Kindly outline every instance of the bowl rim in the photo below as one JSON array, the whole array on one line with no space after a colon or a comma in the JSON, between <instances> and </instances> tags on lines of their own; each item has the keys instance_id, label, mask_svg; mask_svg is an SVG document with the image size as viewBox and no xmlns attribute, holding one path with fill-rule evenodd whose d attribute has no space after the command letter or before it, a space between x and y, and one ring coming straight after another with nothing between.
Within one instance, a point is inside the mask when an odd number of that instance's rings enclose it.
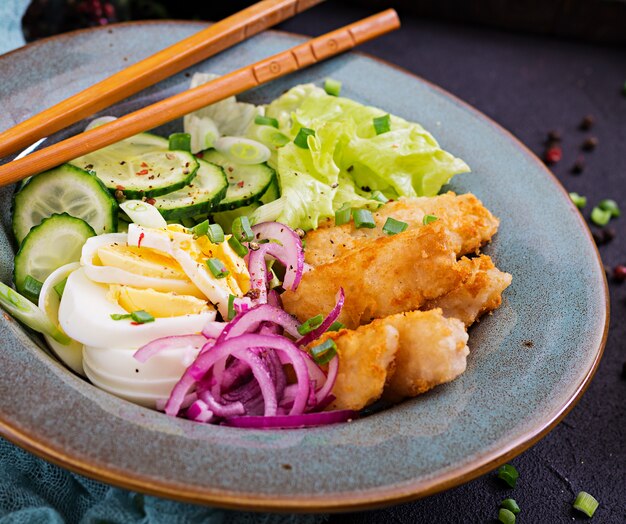
<instances>
[{"instance_id":1,"label":"bowl rim","mask_svg":"<svg viewBox=\"0 0 626 524\"><path fill-rule=\"evenodd\" d=\"M605 306L605 320L601 339L590 367L575 388L572 395L560 408L532 424L531 428L503 448L479 455L462 467L452 469L433 478L403 482L402 486L381 487L335 496L326 495L322 498L292 496L288 497L262 496L206 487L194 489L187 485L179 485L131 475L125 470L99 467L71 455L60 449L40 441L26 428L7 423L0 414L0 434L14 444L58 466L93 479L122 488L179 501L236 510L309 513L367 510L417 500L464 484L490 471L512 459L532 446L551 431L576 405L588 387L600 363L608 337L610 318L610 299L606 274L602 270L602 290ZM435 84L408 70L385 60L360 51L351 51L350 54L356 54L394 69L421 82L490 125L492 129L509 140L540 168L555 188L567 197L567 192L559 180L531 150L509 131L480 111L461 99ZM70 40L78 35L100 31L109 31L120 27L155 26L167 24L206 27L210 22L177 20L149 20L125 22L75 30L35 41L0 56L0 63L35 47L45 45L52 41ZM603 267L601 257L588 226L581 214L576 212L576 219L591 243L599 267ZM268 30L267 32L306 40L306 35L280 30Z\"/></svg>"}]
</instances>

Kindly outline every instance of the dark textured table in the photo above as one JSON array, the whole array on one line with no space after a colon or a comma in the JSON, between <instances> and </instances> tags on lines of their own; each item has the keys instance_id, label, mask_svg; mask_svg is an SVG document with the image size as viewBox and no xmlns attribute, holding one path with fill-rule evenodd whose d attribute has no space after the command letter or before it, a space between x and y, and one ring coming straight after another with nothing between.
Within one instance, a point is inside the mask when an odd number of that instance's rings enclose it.
<instances>
[{"instance_id":1,"label":"dark textured table","mask_svg":"<svg viewBox=\"0 0 626 524\"><path fill-rule=\"evenodd\" d=\"M603 198L613 198L622 206L625 216L610 223L617 233L615 240L599 248L606 267L626 263L626 97L622 92L626 78L626 49L457 25L450 25L403 16L403 27L400 31L363 46L362 50L389 61L437 84L468 102L508 129L538 155L544 153L546 134L552 130L559 130L562 136L563 160L552 168L566 189L587 196L589 203L585 211L587 217L593 205ZM572 499L582 489L599 499L600 506L593 518L596 523L626 523L626 380L621 376L626 354L626 283L619 284L609 278L611 297L611 328L603 359L591 384L576 407L546 438L511 462L521 474L515 490L507 489L492 473L450 491L411 503L371 512L333 516L330 522L371 523L375 522L446 523L492 522L497 519L499 502L508 496L516 499L522 510L517 522L530 523L554 523L589 520L571 508ZM284 30L315 35L371 13L363 10L329 4L318 7L281 26ZM595 151L584 153L586 165L582 174L572 174L570 170L581 153L581 143L591 135L599 138ZM596 122L589 132L577 128L586 114L593 114Z\"/></svg>"}]
</instances>

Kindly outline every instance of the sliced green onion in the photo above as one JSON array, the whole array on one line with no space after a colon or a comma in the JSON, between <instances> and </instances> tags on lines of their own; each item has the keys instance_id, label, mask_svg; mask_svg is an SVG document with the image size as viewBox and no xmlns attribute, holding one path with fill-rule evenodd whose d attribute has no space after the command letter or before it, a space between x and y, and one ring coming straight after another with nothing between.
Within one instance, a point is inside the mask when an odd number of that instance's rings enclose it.
<instances>
[{"instance_id":1,"label":"sliced green onion","mask_svg":"<svg viewBox=\"0 0 626 524\"><path fill-rule=\"evenodd\" d=\"M339 96L341 91L342 82L329 78L327 78L324 83L324 89L326 93L332 96Z\"/></svg>"},{"instance_id":2,"label":"sliced green onion","mask_svg":"<svg viewBox=\"0 0 626 524\"><path fill-rule=\"evenodd\" d=\"M610 212L612 217L619 217L621 214L618 204L614 200L610 199L605 199L599 202L598 207L604 211Z\"/></svg>"},{"instance_id":3,"label":"sliced green onion","mask_svg":"<svg viewBox=\"0 0 626 524\"><path fill-rule=\"evenodd\" d=\"M224 278L230 273L225 266L222 261L216 258L209 258L206 262L207 265L214 277L219 279Z\"/></svg>"},{"instance_id":4,"label":"sliced green onion","mask_svg":"<svg viewBox=\"0 0 626 524\"><path fill-rule=\"evenodd\" d=\"M131 317L134 322L142 324L151 322L155 321L154 316L143 310L139 310L131 312Z\"/></svg>"},{"instance_id":5,"label":"sliced green onion","mask_svg":"<svg viewBox=\"0 0 626 524\"><path fill-rule=\"evenodd\" d=\"M344 328L345 326L344 324L338 321L334 321L330 326L327 331L338 331Z\"/></svg>"},{"instance_id":6,"label":"sliced green onion","mask_svg":"<svg viewBox=\"0 0 626 524\"><path fill-rule=\"evenodd\" d=\"M39 297L43 283L29 275L26 275L24 282L24 291L27 296L31 297L36 300Z\"/></svg>"},{"instance_id":7,"label":"sliced green onion","mask_svg":"<svg viewBox=\"0 0 626 524\"><path fill-rule=\"evenodd\" d=\"M344 204L342 207L335 212L335 225L337 226L345 224L349 222L351 218L351 211L352 211L350 207Z\"/></svg>"},{"instance_id":8,"label":"sliced green onion","mask_svg":"<svg viewBox=\"0 0 626 524\"><path fill-rule=\"evenodd\" d=\"M377 190L373 190L371 194L372 199L376 200L383 203L387 203L389 200L383 193Z\"/></svg>"},{"instance_id":9,"label":"sliced green onion","mask_svg":"<svg viewBox=\"0 0 626 524\"><path fill-rule=\"evenodd\" d=\"M67 277L55 285L53 287L54 290L60 298L62 297L67 281Z\"/></svg>"},{"instance_id":10,"label":"sliced green onion","mask_svg":"<svg viewBox=\"0 0 626 524\"><path fill-rule=\"evenodd\" d=\"M382 229L386 234L390 235L394 235L400 233L404 231L408 228L408 224L405 222L397 220L391 217L388 217Z\"/></svg>"},{"instance_id":11,"label":"sliced green onion","mask_svg":"<svg viewBox=\"0 0 626 524\"><path fill-rule=\"evenodd\" d=\"M323 315L319 314L310 318L297 327L298 333L303 336L318 328L322 323L324 319Z\"/></svg>"},{"instance_id":12,"label":"sliced green onion","mask_svg":"<svg viewBox=\"0 0 626 524\"><path fill-rule=\"evenodd\" d=\"M212 243L216 244L224 242L224 232L222 228L219 224L210 224L208 227L207 235L209 239Z\"/></svg>"},{"instance_id":13,"label":"sliced green onion","mask_svg":"<svg viewBox=\"0 0 626 524\"><path fill-rule=\"evenodd\" d=\"M586 492L582 491L578 493L573 504L574 508L582 512L589 517L593 516L599 505L599 503L593 496Z\"/></svg>"},{"instance_id":14,"label":"sliced green onion","mask_svg":"<svg viewBox=\"0 0 626 524\"><path fill-rule=\"evenodd\" d=\"M337 347L335 343L332 339L328 339L322 343L310 349L312 357L316 363L322 365L328 363L336 354Z\"/></svg>"},{"instance_id":15,"label":"sliced green onion","mask_svg":"<svg viewBox=\"0 0 626 524\"><path fill-rule=\"evenodd\" d=\"M299 131L297 135L294 140L294 144L299 147L303 149L309 149L308 140L308 136L315 136L315 130L303 127Z\"/></svg>"},{"instance_id":16,"label":"sliced green onion","mask_svg":"<svg viewBox=\"0 0 626 524\"><path fill-rule=\"evenodd\" d=\"M156 207L140 200L128 200L120 204L120 207L134 223L140 226L158 229L167 227L167 223Z\"/></svg>"},{"instance_id":17,"label":"sliced green onion","mask_svg":"<svg viewBox=\"0 0 626 524\"><path fill-rule=\"evenodd\" d=\"M246 256L249 251L247 247L242 244L234 235L231 235L229 239L228 238L228 243L233 250L238 256L242 257Z\"/></svg>"},{"instance_id":18,"label":"sliced green onion","mask_svg":"<svg viewBox=\"0 0 626 524\"><path fill-rule=\"evenodd\" d=\"M250 139L239 137L220 137L214 141L214 148L221 153L227 156L231 160L237 163L249 165L262 163L268 161L271 155L269 148L260 142Z\"/></svg>"},{"instance_id":19,"label":"sliced green onion","mask_svg":"<svg viewBox=\"0 0 626 524\"><path fill-rule=\"evenodd\" d=\"M499 522L503 523L504 524L514 524L516 520L515 514L509 510L502 507L499 511L498 518Z\"/></svg>"},{"instance_id":20,"label":"sliced green onion","mask_svg":"<svg viewBox=\"0 0 626 524\"><path fill-rule=\"evenodd\" d=\"M208 220L204 220L204 221L196 225L192 228L192 232L194 236L198 237L203 236L208 234L209 225L209 221Z\"/></svg>"},{"instance_id":21,"label":"sliced green onion","mask_svg":"<svg viewBox=\"0 0 626 524\"><path fill-rule=\"evenodd\" d=\"M281 147L285 145L290 142L290 138L286 135L274 128L269 126L263 126L258 128L255 132L256 136L262 141L270 144L276 147Z\"/></svg>"},{"instance_id":22,"label":"sliced green onion","mask_svg":"<svg viewBox=\"0 0 626 524\"><path fill-rule=\"evenodd\" d=\"M391 127L390 114L385 115L380 117L373 118L373 124L376 134L379 135L390 131Z\"/></svg>"},{"instance_id":23,"label":"sliced green onion","mask_svg":"<svg viewBox=\"0 0 626 524\"><path fill-rule=\"evenodd\" d=\"M423 225L428 225L437 220L438 220L438 216L428 214L423 217Z\"/></svg>"},{"instance_id":24,"label":"sliced green onion","mask_svg":"<svg viewBox=\"0 0 626 524\"><path fill-rule=\"evenodd\" d=\"M169 136L169 150L178 150L191 152L191 135L188 133L174 133Z\"/></svg>"},{"instance_id":25,"label":"sliced green onion","mask_svg":"<svg viewBox=\"0 0 626 524\"><path fill-rule=\"evenodd\" d=\"M251 228L248 216L242 215L243 216L236 217L233 221L231 227L232 234L241 242L248 242L254 239L254 234Z\"/></svg>"},{"instance_id":26,"label":"sliced green onion","mask_svg":"<svg viewBox=\"0 0 626 524\"><path fill-rule=\"evenodd\" d=\"M587 198L584 196L579 195L579 194L574 192L570 192L569 194L570 198L577 208L582 209L586 206L587 202Z\"/></svg>"},{"instance_id":27,"label":"sliced green onion","mask_svg":"<svg viewBox=\"0 0 626 524\"><path fill-rule=\"evenodd\" d=\"M498 469L497 474L498 478L504 481L508 485L512 488L515 488L516 484L519 474L515 467L509 464L505 464Z\"/></svg>"},{"instance_id":28,"label":"sliced green onion","mask_svg":"<svg viewBox=\"0 0 626 524\"><path fill-rule=\"evenodd\" d=\"M235 295L230 294L229 296L228 303L228 319L229 321L233 319L235 317L236 313L234 307L234 305Z\"/></svg>"},{"instance_id":29,"label":"sliced green onion","mask_svg":"<svg viewBox=\"0 0 626 524\"><path fill-rule=\"evenodd\" d=\"M352 214L356 228L367 228L371 229L377 227L375 222L372 214L369 210L365 209L352 209Z\"/></svg>"},{"instance_id":30,"label":"sliced green onion","mask_svg":"<svg viewBox=\"0 0 626 524\"><path fill-rule=\"evenodd\" d=\"M593 208L590 217L591 221L595 224L599 226L604 226L608 224L612 216L611 211L606 211L597 206Z\"/></svg>"},{"instance_id":31,"label":"sliced green onion","mask_svg":"<svg viewBox=\"0 0 626 524\"><path fill-rule=\"evenodd\" d=\"M118 321L120 320L129 319L131 318L131 314L111 314L110 316L112 320Z\"/></svg>"},{"instance_id":32,"label":"sliced green onion","mask_svg":"<svg viewBox=\"0 0 626 524\"><path fill-rule=\"evenodd\" d=\"M35 331L52 336L57 342L66 345L72 340L55 325L50 320L44 312L27 299L0 281L0 306L9 313Z\"/></svg>"},{"instance_id":33,"label":"sliced green onion","mask_svg":"<svg viewBox=\"0 0 626 524\"><path fill-rule=\"evenodd\" d=\"M279 128L279 123L277 119L270 117L261 115L257 115L254 120L255 124L260 125L265 125L270 126L275 128Z\"/></svg>"},{"instance_id":34,"label":"sliced green onion","mask_svg":"<svg viewBox=\"0 0 626 524\"><path fill-rule=\"evenodd\" d=\"M518 505L514 499L509 498L505 499L500 503L500 507L501 507L510 511L511 512L515 515L516 515L520 513L520 509Z\"/></svg>"}]
</instances>

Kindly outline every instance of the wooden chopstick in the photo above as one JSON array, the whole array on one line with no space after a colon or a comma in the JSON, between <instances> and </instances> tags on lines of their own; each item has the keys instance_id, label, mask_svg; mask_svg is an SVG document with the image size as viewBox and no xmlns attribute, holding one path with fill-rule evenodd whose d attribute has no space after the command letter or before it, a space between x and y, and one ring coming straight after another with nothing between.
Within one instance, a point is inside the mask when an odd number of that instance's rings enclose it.
<instances>
[{"instance_id":1,"label":"wooden chopstick","mask_svg":"<svg viewBox=\"0 0 626 524\"><path fill-rule=\"evenodd\" d=\"M0 134L0 158L22 149L36 141L58 131L182 70L240 42L325 0L263 0L123 70Z\"/></svg>"},{"instance_id":2,"label":"wooden chopstick","mask_svg":"<svg viewBox=\"0 0 626 524\"><path fill-rule=\"evenodd\" d=\"M116 120L77 135L22 158L0 166L0 186L15 182L116 142L175 119L208 105L250 89L348 50L362 43L398 28L400 21L395 10L390 9L310 40L304 43L248 66L124 116Z\"/></svg>"}]
</instances>

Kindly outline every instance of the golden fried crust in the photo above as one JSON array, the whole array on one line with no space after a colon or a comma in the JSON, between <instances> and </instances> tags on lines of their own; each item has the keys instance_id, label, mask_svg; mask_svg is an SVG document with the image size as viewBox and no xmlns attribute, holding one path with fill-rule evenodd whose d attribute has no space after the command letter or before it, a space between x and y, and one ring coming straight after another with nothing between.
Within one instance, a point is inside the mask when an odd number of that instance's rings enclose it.
<instances>
[{"instance_id":1,"label":"golden fried crust","mask_svg":"<svg viewBox=\"0 0 626 524\"><path fill-rule=\"evenodd\" d=\"M399 342L395 360L396 368L384 391L384 398L391 401L397 401L406 397L412 397L423 393L438 385L451 381L464 372L466 368L466 360L470 350L467 346L468 335L462 322L453 318L445 318L440 309L425 311L415 311L392 316L382 320L386 325L395 327L399 334Z\"/></svg>"},{"instance_id":2,"label":"golden fried crust","mask_svg":"<svg viewBox=\"0 0 626 524\"><path fill-rule=\"evenodd\" d=\"M340 257L353 249L365 247L369 241L387 235L381 230L389 216L408 224L410 229L423 228L423 217L428 214L437 216L440 221L444 223L450 232L451 247L457 256L477 252L480 247L491 239L498 229L499 220L491 214L473 194L456 195L453 191L434 197L405 198L386 204L374 214L376 228L355 228L353 222L335 227L333 218L322 222L318 229L307 233L306 240L305 260L309 264L315 266L327 263Z\"/></svg>"},{"instance_id":3,"label":"golden fried crust","mask_svg":"<svg viewBox=\"0 0 626 524\"><path fill-rule=\"evenodd\" d=\"M468 326L475 322L482 315L499 307L502 301L502 293L511 284L512 276L497 269L488 255L481 255L480 257L469 259L465 257L458 262L468 273L467 278L458 286L446 294L428 302L421 308L425 310L436 308L442 308L444 316L458 318Z\"/></svg>"},{"instance_id":4,"label":"golden fried crust","mask_svg":"<svg viewBox=\"0 0 626 524\"><path fill-rule=\"evenodd\" d=\"M430 225L373 240L366 248L352 251L333 262L315 267L304 275L296 291L286 291L282 296L284 309L302 322L318 314L328 314L335 304L336 293L342 286L345 293L345 301L339 320L347 327L353 329L372 320L401 312L419 309L427 302L447 293L458 286L466 278L468 270L457 263L456 256L451 247L450 235L443 225L435 222Z\"/></svg>"},{"instance_id":5,"label":"golden fried crust","mask_svg":"<svg viewBox=\"0 0 626 524\"><path fill-rule=\"evenodd\" d=\"M394 327L381 323L374 323L354 330L343 329L339 332L327 333L311 345L316 345L331 337L336 342L339 361L339 366L337 378L332 393L336 398L327 409L348 409L359 410L377 400L382 394L384 386L395 369L394 360L398 346L398 332Z\"/></svg>"}]
</instances>

